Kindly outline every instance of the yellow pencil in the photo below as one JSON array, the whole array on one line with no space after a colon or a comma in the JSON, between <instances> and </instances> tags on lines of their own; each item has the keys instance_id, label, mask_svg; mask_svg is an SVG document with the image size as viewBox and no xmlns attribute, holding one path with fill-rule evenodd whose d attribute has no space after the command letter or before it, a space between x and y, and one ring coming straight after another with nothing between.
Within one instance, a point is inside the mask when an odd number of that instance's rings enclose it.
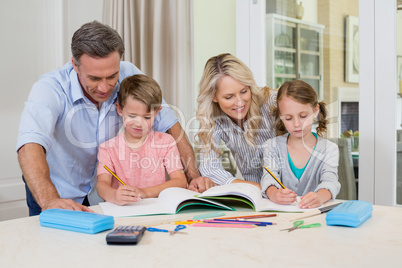
<instances>
[{"instance_id":1,"label":"yellow pencil","mask_svg":"<svg viewBox=\"0 0 402 268\"><path fill-rule=\"evenodd\" d=\"M111 173L111 175L115 177L122 185L127 185L116 175L105 165L104 164L104 168L110 173Z\"/></svg>"},{"instance_id":2,"label":"yellow pencil","mask_svg":"<svg viewBox=\"0 0 402 268\"><path fill-rule=\"evenodd\" d=\"M274 176L266 166L264 166L264 167L271 176L280 184L283 189L286 189L286 187Z\"/></svg>"}]
</instances>

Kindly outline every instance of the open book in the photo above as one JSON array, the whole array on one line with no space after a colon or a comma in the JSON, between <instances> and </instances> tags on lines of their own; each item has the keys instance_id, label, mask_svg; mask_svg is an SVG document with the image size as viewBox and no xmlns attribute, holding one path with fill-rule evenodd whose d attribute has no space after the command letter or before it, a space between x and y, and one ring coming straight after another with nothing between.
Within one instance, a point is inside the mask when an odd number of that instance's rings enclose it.
<instances>
[{"instance_id":1,"label":"open book","mask_svg":"<svg viewBox=\"0 0 402 268\"><path fill-rule=\"evenodd\" d=\"M235 210L231 205L247 207L256 211L270 211L293 212L303 212L309 210L299 208L296 202L290 205L280 205L262 197L261 190L257 187L250 184L242 183L235 183L231 184L213 187L201 194L187 189L174 187L163 190L160 194L158 198L149 198L133 203L127 205L121 206L107 202L99 203L102 209L104 214L116 217L135 216L166 214L175 214L186 207L197 207L202 206L205 208L216 208L228 210Z\"/></svg>"}]
</instances>

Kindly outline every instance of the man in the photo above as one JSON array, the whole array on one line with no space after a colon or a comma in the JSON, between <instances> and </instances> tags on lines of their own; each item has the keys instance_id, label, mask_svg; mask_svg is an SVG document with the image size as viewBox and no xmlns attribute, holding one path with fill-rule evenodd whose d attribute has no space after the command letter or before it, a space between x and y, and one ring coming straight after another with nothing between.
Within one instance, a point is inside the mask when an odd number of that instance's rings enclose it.
<instances>
[{"instance_id":1,"label":"man","mask_svg":"<svg viewBox=\"0 0 402 268\"><path fill-rule=\"evenodd\" d=\"M118 33L108 26L95 21L84 25L74 33L71 46L72 52L72 62L43 76L34 84L21 117L17 146L18 158L26 185L26 193L30 216L37 215L43 210L51 208L62 208L91 212L87 196L91 189L91 180L95 175L98 145L115 136L122 125L115 108L120 83L126 77L142 72L132 64L120 61L124 51L124 44ZM164 106L156 118L153 126L156 131L167 132L175 138L185 168L188 181L192 182L190 188L201 192L213 184L209 179L201 177L195 165L194 153L181 126L174 113L163 100Z\"/></svg>"}]
</instances>

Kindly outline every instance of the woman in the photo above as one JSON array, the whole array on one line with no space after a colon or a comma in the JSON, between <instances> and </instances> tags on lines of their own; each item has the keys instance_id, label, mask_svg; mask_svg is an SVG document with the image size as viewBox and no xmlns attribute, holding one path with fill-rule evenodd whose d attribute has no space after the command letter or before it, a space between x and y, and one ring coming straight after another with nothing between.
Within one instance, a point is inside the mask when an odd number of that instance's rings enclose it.
<instances>
[{"instance_id":1,"label":"woman","mask_svg":"<svg viewBox=\"0 0 402 268\"><path fill-rule=\"evenodd\" d=\"M197 99L198 103L197 118L200 123L200 128L197 134L201 145L200 152L200 171L203 177L207 177L215 184L221 185L236 182L247 182L260 187L260 181L263 174L262 164L263 160L263 150L262 145L266 140L275 137L275 120L270 111L270 106L276 104L276 93L267 88L258 88L250 70L243 62L230 54L221 54L209 59L206 64L200 84L200 91ZM221 163L221 156L220 149L221 139L230 150L242 175L245 180L237 179L224 169Z\"/></svg>"}]
</instances>

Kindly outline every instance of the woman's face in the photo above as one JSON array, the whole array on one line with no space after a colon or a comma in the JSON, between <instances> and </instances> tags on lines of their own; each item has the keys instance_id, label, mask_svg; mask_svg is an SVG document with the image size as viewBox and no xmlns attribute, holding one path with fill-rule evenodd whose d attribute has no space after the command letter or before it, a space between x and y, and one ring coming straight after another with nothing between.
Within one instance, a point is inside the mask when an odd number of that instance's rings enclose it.
<instances>
[{"instance_id":1,"label":"woman's face","mask_svg":"<svg viewBox=\"0 0 402 268\"><path fill-rule=\"evenodd\" d=\"M224 76L219 80L218 84L218 88L213 101L218 103L223 112L229 116L236 124L241 125L248 112L250 108L251 102L251 91L249 87L243 85L236 80L229 76Z\"/></svg>"}]
</instances>

